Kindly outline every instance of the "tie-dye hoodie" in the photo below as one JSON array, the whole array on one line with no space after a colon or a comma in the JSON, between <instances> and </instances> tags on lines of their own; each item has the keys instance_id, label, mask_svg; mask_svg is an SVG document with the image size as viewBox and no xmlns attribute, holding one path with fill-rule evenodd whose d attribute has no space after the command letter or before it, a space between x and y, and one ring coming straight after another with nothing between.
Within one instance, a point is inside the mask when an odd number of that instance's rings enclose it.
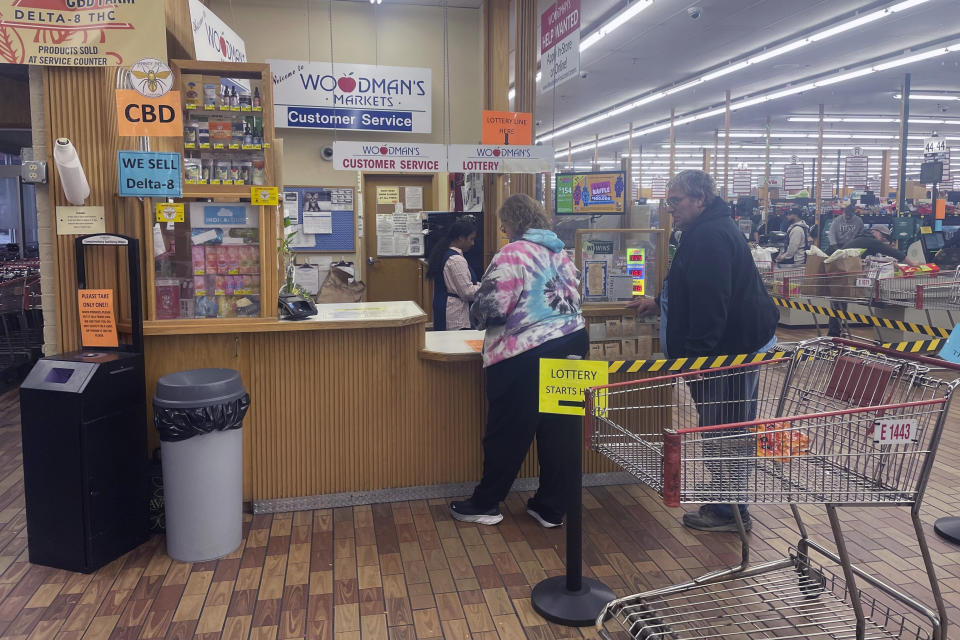
<instances>
[{"instance_id":1,"label":"tie-dye hoodie","mask_svg":"<svg viewBox=\"0 0 960 640\"><path fill-rule=\"evenodd\" d=\"M520 240L507 244L494 257L483 278L469 313L473 329L486 329L483 351L483 362L486 367L534 348L544 343L584 328L579 289L579 273L563 249L563 243L551 230L531 229Z\"/></svg>"}]
</instances>

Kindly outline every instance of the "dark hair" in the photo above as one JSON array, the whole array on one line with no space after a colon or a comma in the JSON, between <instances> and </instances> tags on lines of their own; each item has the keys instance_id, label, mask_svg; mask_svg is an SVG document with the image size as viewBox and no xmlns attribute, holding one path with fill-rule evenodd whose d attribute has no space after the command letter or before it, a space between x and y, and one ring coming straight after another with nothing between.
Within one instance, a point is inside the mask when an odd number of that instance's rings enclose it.
<instances>
[{"instance_id":1,"label":"dark hair","mask_svg":"<svg viewBox=\"0 0 960 640\"><path fill-rule=\"evenodd\" d=\"M844 210L844 214L849 215L855 215L856 213L856 206L855 204L851 202L850 204L846 206Z\"/></svg>"},{"instance_id":2,"label":"dark hair","mask_svg":"<svg viewBox=\"0 0 960 640\"><path fill-rule=\"evenodd\" d=\"M427 278L436 279L442 276L442 270L445 260L445 256L453 241L462 237L467 237L477 232L476 224L472 216L464 216L455 220L446 232L434 247L429 257L428 263Z\"/></svg>"},{"instance_id":3,"label":"dark hair","mask_svg":"<svg viewBox=\"0 0 960 640\"><path fill-rule=\"evenodd\" d=\"M801 219L802 221L804 212L802 208L791 208L787 214L788 215L795 215Z\"/></svg>"}]
</instances>

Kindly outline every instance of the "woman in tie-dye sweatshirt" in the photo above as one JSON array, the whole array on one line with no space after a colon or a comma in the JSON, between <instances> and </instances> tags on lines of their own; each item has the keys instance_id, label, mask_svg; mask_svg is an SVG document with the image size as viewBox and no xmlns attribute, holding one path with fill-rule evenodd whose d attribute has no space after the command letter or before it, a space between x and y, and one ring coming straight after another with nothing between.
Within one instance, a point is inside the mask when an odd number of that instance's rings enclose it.
<instances>
[{"instance_id":1,"label":"woman in tie-dye sweatshirt","mask_svg":"<svg viewBox=\"0 0 960 640\"><path fill-rule=\"evenodd\" d=\"M483 524L495 524L503 520L498 503L504 500L536 435L541 468L539 488L535 496L528 501L527 512L544 527L561 526L564 512L562 490L566 472L561 461L563 440L579 423L580 418L538 413L539 359L586 355L588 341L580 308L579 275L558 237L548 229L550 222L541 205L527 195L517 194L507 199L498 213L502 231L511 239L494 257L481 282L469 315L474 329L486 329L482 358L487 374L488 419L483 444L484 453L483 476L470 499L451 503L451 513L455 519Z\"/></svg>"}]
</instances>

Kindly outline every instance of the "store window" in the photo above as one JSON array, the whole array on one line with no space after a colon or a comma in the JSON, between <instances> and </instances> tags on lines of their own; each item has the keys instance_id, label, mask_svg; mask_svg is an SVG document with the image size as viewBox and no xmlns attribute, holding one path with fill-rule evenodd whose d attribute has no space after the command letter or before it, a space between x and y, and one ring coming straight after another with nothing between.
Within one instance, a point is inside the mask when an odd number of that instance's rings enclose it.
<instances>
[{"instance_id":1,"label":"store window","mask_svg":"<svg viewBox=\"0 0 960 640\"><path fill-rule=\"evenodd\" d=\"M260 315L261 275L259 209L248 205L200 202L189 204L184 221L154 225L156 319L255 317Z\"/></svg>"}]
</instances>

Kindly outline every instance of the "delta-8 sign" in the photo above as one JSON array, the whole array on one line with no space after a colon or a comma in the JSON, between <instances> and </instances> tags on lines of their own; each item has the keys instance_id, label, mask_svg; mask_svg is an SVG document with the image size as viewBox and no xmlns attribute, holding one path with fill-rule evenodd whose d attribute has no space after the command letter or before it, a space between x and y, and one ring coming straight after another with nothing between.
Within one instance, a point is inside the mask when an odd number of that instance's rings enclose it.
<instances>
[{"instance_id":1,"label":"delta-8 sign","mask_svg":"<svg viewBox=\"0 0 960 640\"><path fill-rule=\"evenodd\" d=\"M281 60L268 60L274 83L275 126L293 128L355 130L418 133L431 133L431 69L425 68Z\"/></svg>"}]
</instances>

